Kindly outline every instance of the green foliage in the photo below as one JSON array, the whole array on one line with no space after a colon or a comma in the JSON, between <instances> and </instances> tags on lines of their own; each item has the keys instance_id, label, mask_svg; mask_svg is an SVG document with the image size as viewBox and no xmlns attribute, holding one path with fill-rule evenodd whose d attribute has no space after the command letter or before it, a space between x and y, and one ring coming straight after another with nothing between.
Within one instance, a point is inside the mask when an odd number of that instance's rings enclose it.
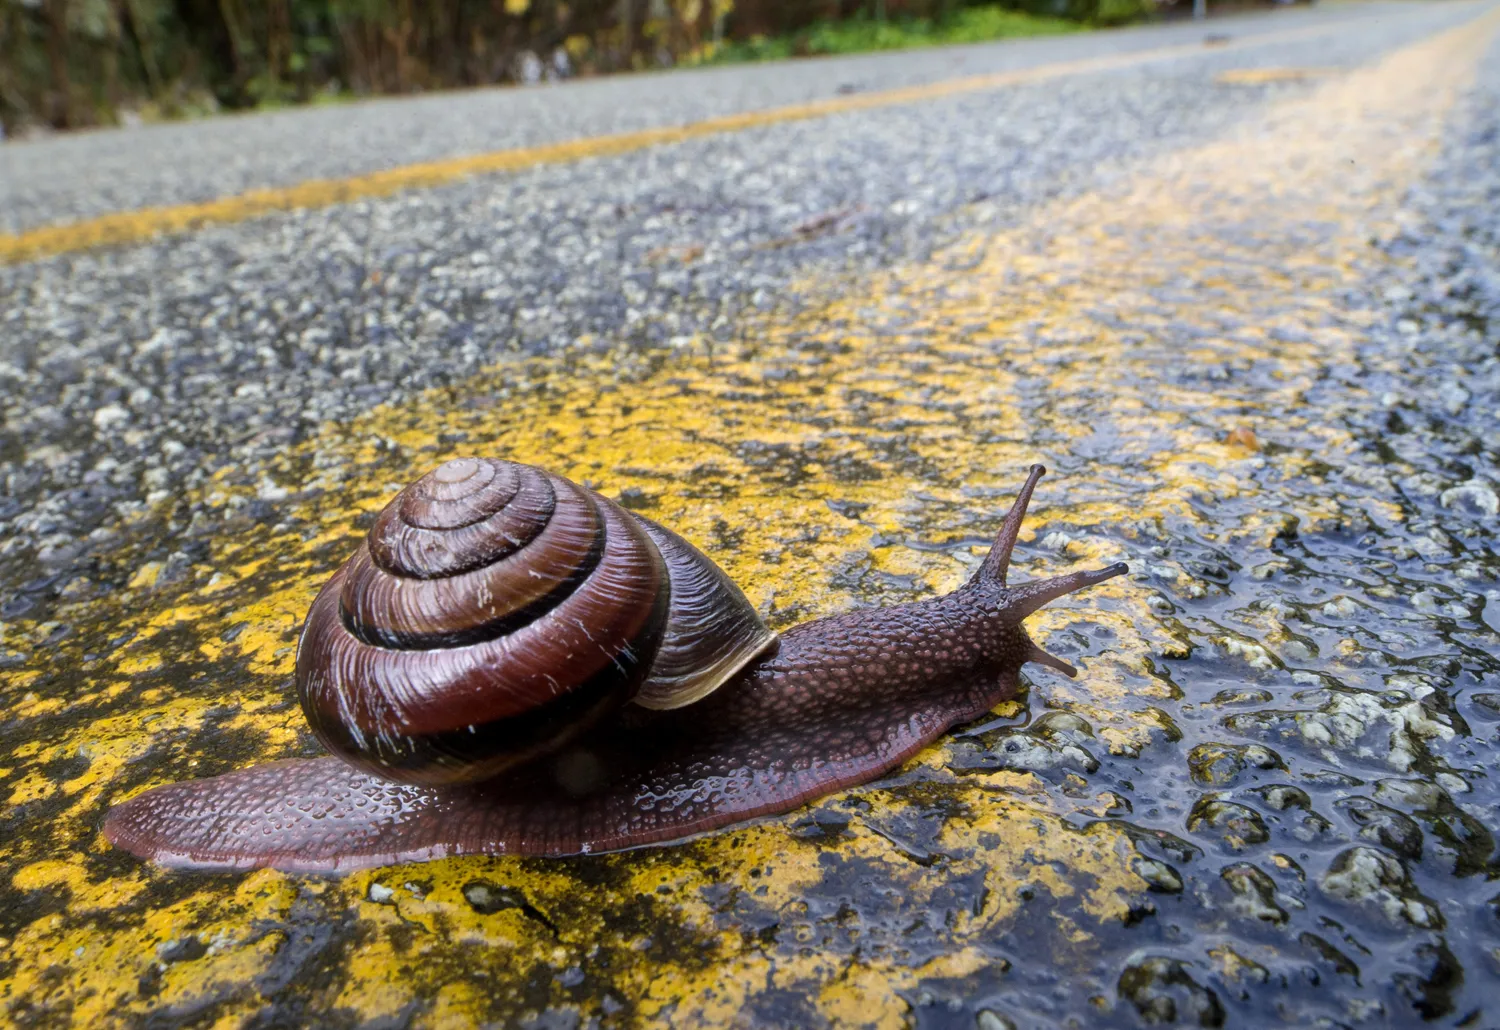
<instances>
[{"instance_id":1,"label":"green foliage","mask_svg":"<svg viewBox=\"0 0 1500 1030\"><path fill-rule=\"evenodd\" d=\"M1119 25L1142 20L1153 15L1157 9L1157 0L1019 0L1019 7L1031 13L1062 18L1084 23L1101 26Z\"/></svg>"},{"instance_id":2,"label":"green foliage","mask_svg":"<svg viewBox=\"0 0 1500 1030\"><path fill-rule=\"evenodd\" d=\"M1152 12L1153 8L1149 0L1097 0L1091 20L1099 25L1117 25L1139 20Z\"/></svg>"},{"instance_id":3,"label":"green foliage","mask_svg":"<svg viewBox=\"0 0 1500 1030\"><path fill-rule=\"evenodd\" d=\"M1079 30L1079 25L1059 19L1033 15L993 5L963 9L949 20L938 22L923 18L900 22L877 22L861 17L838 23L824 23L817 26L808 36L808 52L829 54L896 49L933 45L981 42L1004 38L1063 33Z\"/></svg>"},{"instance_id":4,"label":"green foliage","mask_svg":"<svg viewBox=\"0 0 1500 1030\"><path fill-rule=\"evenodd\" d=\"M759 36L723 47L712 59L714 63L730 63L809 55L827 55L891 50L1073 32L1083 27L1079 22L1028 13L993 5L962 8L946 20L920 17L880 21L861 13L850 19L820 22L796 33L770 38ZM1128 3L1134 0L1100 0L1109 3Z\"/></svg>"}]
</instances>

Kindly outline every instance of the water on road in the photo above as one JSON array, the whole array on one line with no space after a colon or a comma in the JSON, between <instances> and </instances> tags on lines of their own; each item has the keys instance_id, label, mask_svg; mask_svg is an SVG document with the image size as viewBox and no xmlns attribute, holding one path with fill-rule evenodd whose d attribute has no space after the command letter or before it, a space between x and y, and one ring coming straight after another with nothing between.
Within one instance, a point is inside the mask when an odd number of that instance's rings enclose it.
<instances>
[{"instance_id":1,"label":"water on road","mask_svg":"<svg viewBox=\"0 0 1500 1030\"><path fill-rule=\"evenodd\" d=\"M1224 82L1212 62L1175 70L1213 97L1197 115L1151 114L1159 139L1068 185L912 200L930 231L882 243L893 216L848 202L741 251L749 280L731 325L701 314L718 299L686 287L650 313L715 245L716 212L686 218L637 262L654 270L632 315L599 314L567 351L541 345L293 432L218 444L132 415L130 390L90 410L94 426L187 455L152 485L148 463L127 489L170 493L133 506L114 497L74 535L103 534L85 549L37 532L30 563L61 547L52 579L28 581L9 602L0 718L0 1011L18 1025L678 1025L946 1027L1494 1024L1500 971L1497 750L1500 745L1500 354L1500 67L1495 14L1466 6L1417 31L1361 23L1365 50ZM147 786L316 751L289 689L293 643L310 598L392 493L419 472L466 452L533 462L625 499L712 553L777 628L849 607L910 600L955 587L974 569L1028 463L1049 465L1017 557L1018 579L1126 560L1132 574L1050 608L1031 622L1039 643L1081 667L1073 682L1038 669L1023 694L886 777L790 814L674 846L568 860L456 859L319 880L270 872L203 877L155 871L108 847L96 831L104 809ZM476 228L438 264L391 251L361 270L351 296L415 289L453 321L478 320L492 263ZM94 331L56 284L96 260L117 284L155 261L186 275L159 256L75 257L7 271L37 343L14 361L23 376L49 359L44 324ZM205 318L238 274L269 275L251 234L337 233L313 214L314 227L245 225L181 246L245 252L141 302L171 336L170 308ZM278 365L340 372L337 335L300 349L285 330L312 292L286 277L270 318ZM434 216L420 196L366 214L391 235ZM587 306L591 294L561 279L532 289L536 309ZM945 102L964 117L947 144L981 137L993 99ZM171 371L171 338L154 361L121 367L152 388ZM99 463L110 442L64 436L56 451ZM385 324L395 350L420 332L397 319ZM11 495L27 506L25 459L16 458ZM922 164L898 168L919 199ZM880 130L863 114L839 138Z\"/></svg>"}]
</instances>

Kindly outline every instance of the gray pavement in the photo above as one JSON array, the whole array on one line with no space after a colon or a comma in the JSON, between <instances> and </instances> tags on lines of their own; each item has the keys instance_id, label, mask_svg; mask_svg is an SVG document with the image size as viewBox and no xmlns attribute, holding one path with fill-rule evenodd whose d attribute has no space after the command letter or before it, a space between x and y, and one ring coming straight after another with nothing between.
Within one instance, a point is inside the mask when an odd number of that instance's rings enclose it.
<instances>
[{"instance_id":1,"label":"gray pavement","mask_svg":"<svg viewBox=\"0 0 1500 1030\"><path fill-rule=\"evenodd\" d=\"M525 89L495 88L155 125L132 130L96 131L0 145L0 232L11 232L120 210L207 200L255 188L364 173L410 163L589 136L676 124L833 96L842 91L877 90L1064 61L1196 42L1211 34L1242 39L1320 25L1345 26L1358 33L1380 33L1390 25L1404 25L1411 31L1460 16L1462 4L1433 3L1420 13L1397 3L1374 2L1291 8L1215 19L1206 26L1183 22L1072 36L792 62L769 66L735 66L598 79ZM1228 59L1237 66L1281 62L1275 45Z\"/></svg>"},{"instance_id":2,"label":"gray pavement","mask_svg":"<svg viewBox=\"0 0 1500 1030\"><path fill-rule=\"evenodd\" d=\"M1258 412L1261 450L1233 460L1265 489L1245 497L1182 489L1183 508L1098 527L1061 509L1050 536L1026 543L1029 571L1101 539L1132 560L1131 606L1090 600L1047 642L1081 663L1116 652L1127 630L1151 635L1150 660L1075 714L1045 682L1029 695L1030 717L957 742L967 773L1033 775L1044 806L1073 797L1080 842L1100 825L1129 828L1149 897L1091 941L1027 908L999 940L972 930L996 883L969 875L940 835L969 802L895 825L889 867L919 869L944 887L916 917L879 862L827 850L828 882L794 888L819 936L803 938L743 897L713 893L713 932L776 957L893 954L928 973L904 998L912 1025L976 1026L1033 1025L1111 1026L1178 1018L1202 1025L1491 1025L1497 975L1495 742L1500 731L1500 565L1495 544L1500 444L1500 49L1491 49L1418 185L1367 236L1330 228L1318 202L1298 208L1308 221L1221 224L1181 255L1153 208L1123 216L1148 280L1137 293L1134 263L1086 317L1036 321L1018 347L965 328L966 344L1019 362L1006 395L1035 447L1063 452L1059 470L1137 497L1152 478L1217 474L1215 451L1239 411ZM1479 10L1438 2L1278 13L1234 26L1343 18L1337 35L1233 51L1211 48L1152 65L748 131L324 209L287 213L145 243L0 268L0 670L38 673L0 696L0 753L82 739L35 776L26 757L0 770L7 798L50 776L56 794L0 807L0 835L23 845L0 865L0 941L19 940L58 910L59 926L115 929L200 890L222 899L242 883L155 875L69 831L137 787L313 747L286 739L292 707L274 713L280 737L239 726L233 690L276 691L276 676L198 646L245 629L194 607L211 542L233 532L315 541L340 488L339 468L277 482L288 446L366 411L522 356L628 347L647 357L745 340L744 328L904 262L920 262L962 235L1024 224L1037 205L1122 183L1161 156L1249 131L1263 134L1224 160L1278 145L1260 114L1317 83L1217 84L1229 67L1361 65ZM454 102L429 98L30 144L11 153L117 155L140 174L107 198L55 168L53 215L156 202L169 164L200 194L456 152L460 120L423 138L405 120ZM463 103L547 106L550 122L472 139L475 149L635 124L652 115L607 93L729 82L722 96L678 96L680 119L837 88L857 59L463 96ZM250 997L268 999L261 1021L308 1022L306 995L346 976L373 933L331 887L302 893L284 920L288 972L152 1018L164 1026L192 1025ZM1152 427L1052 392L1091 351L1078 342L1123 327L1117 352L1154 374L1108 396L1205 422L1170 470L1156 468ZM1179 27L868 60L916 79L963 52L995 62L1070 58L1202 30ZM101 681L97 671L126 640L109 616L117 602L182 605L158 673ZM90 719L135 728L164 695L213 699L201 728L170 728L137 760L98 763ZM34 888L57 851L91 864L92 882L143 884L141 897ZM627 906L650 853L561 872ZM443 929L398 956L403 975L428 987L461 936ZM816 1026L796 989L770 990L746 1023ZM992 949L974 978L928 962L959 933ZM579 998L614 976L594 946L549 925L547 945L587 954ZM887 311L862 331L916 335L911 355L941 354L943 327L892 325ZM246 124L265 131L234 173L204 174ZM820 841L869 832L852 806L804 827ZM1119 713L1153 716L1145 742L1116 747L1104 724ZM626 909L619 946L682 947ZM1267 499L1328 500L1317 526L1257 508ZM212 949L175 924L191 946L161 944L144 961L193 962ZM13 1011L46 1026L62 971ZM258 493L217 504L192 487L217 474ZM518 1026L531 1016L494 981L478 993ZM399 482L417 459L382 444L373 468ZM106 963L70 939L47 972ZM339 143L302 155L309 125L342 125ZM511 967L512 951L487 945L462 954L467 964ZM119 591L146 562L161 562L155 593ZM944 775L925 768L905 785L926 806ZM125 152L161 134L173 140L175 161ZM1265 311L1235 308L1235 289L1275 295ZM1089 870L1041 856L1051 883ZM130 974L124 988L144 1008L154 987ZM562 1004L533 1025L582 1025ZM929 524L938 548L959 532L945 516ZM116 780L79 793L92 761ZM1260 394L1290 398L1295 411L1257 408ZM1263 554L1243 543L1247 525L1263 531ZM1067 244L1094 239L1076 225L1058 230ZM453 406L495 400L457 388ZM972 807L1012 804L999 788ZM1320 254L1330 234L1358 244ZM0 985L19 960L0 952ZM247 577L238 606L263 587ZM1185 180L1211 200L1216 183ZM363 468L342 483L380 480Z\"/></svg>"}]
</instances>

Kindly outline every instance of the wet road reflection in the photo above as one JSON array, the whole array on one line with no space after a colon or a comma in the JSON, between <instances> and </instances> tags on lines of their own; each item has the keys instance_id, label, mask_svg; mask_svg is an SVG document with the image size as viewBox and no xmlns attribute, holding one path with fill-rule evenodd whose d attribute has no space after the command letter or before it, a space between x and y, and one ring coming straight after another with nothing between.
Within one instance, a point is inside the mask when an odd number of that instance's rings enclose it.
<instances>
[{"instance_id":1,"label":"wet road reflection","mask_svg":"<svg viewBox=\"0 0 1500 1030\"><path fill-rule=\"evenodd\" d=\"M1054 205L1003 235L974 239L872 282L825 284L825 301L751 327L726 351L519 363L329 431L272 468L276 520L252 520L163 587L145 566L129 595L80 611L54 662L6 690L2 718L31 735L6 777L5 854L27 910L6 917L8 1000L40 1023L60 996L74 1019L153 1010L176 1022L246 1019L268 1000L356 1023L392 1014L428 1026L480 1017L547 1027L658 1020L769 1025L982 1026L1180 1024L1408 1025L1416 1017L1487 1026L1499 970L1493 766L1498 729L1495 394L1453 372L1493 358L1493 326L1433 309L1399 317L1409 187L1421 179L1489 36L1469 26L1317 87L1218 143L1165 158L1113 190ZM1018 471L1035 459L1052 466L1016 560L1016 579L1125 559L1133 572L1035 618L1036 639L1083 670L1075 682L1038 671L1028 693L879 782L778 819L667 848L570 861L454 860L318 881L267 873L216 879L163 875L107 849L94 832L103 807L145 786L314 750L287 689L295 631L314 591L410 471L467 452L531 461L620 496L712 552L774 624L946 590L965 578L996 528ZM267 486L227 474L204 493L253 514Z\"/></svg>"}]
</instances>

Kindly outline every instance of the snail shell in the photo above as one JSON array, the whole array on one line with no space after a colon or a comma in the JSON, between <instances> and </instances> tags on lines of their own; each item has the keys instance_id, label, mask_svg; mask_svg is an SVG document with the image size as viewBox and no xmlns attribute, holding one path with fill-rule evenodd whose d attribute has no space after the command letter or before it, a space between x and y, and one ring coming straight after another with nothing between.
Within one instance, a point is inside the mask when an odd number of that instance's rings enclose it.
<instances>
[{"instance_id":1,"label":"snail shell","mask_svg":"<svg viewBox=\"0 0 1500 1030\"><path fill-rule=\"evenodd\" d=\"M320 592L306 620L296 659L296 683L302 706L315 735L336 755L383 778L414 784L441 785L484 781L557 747L627 701L656 710L683 706L710 694L777 641L742 593L715 564L680 536L565 478L523 464L464 457L447 462L406 488L380 513L361 547Z\"/></svg>"}]
</instances>

